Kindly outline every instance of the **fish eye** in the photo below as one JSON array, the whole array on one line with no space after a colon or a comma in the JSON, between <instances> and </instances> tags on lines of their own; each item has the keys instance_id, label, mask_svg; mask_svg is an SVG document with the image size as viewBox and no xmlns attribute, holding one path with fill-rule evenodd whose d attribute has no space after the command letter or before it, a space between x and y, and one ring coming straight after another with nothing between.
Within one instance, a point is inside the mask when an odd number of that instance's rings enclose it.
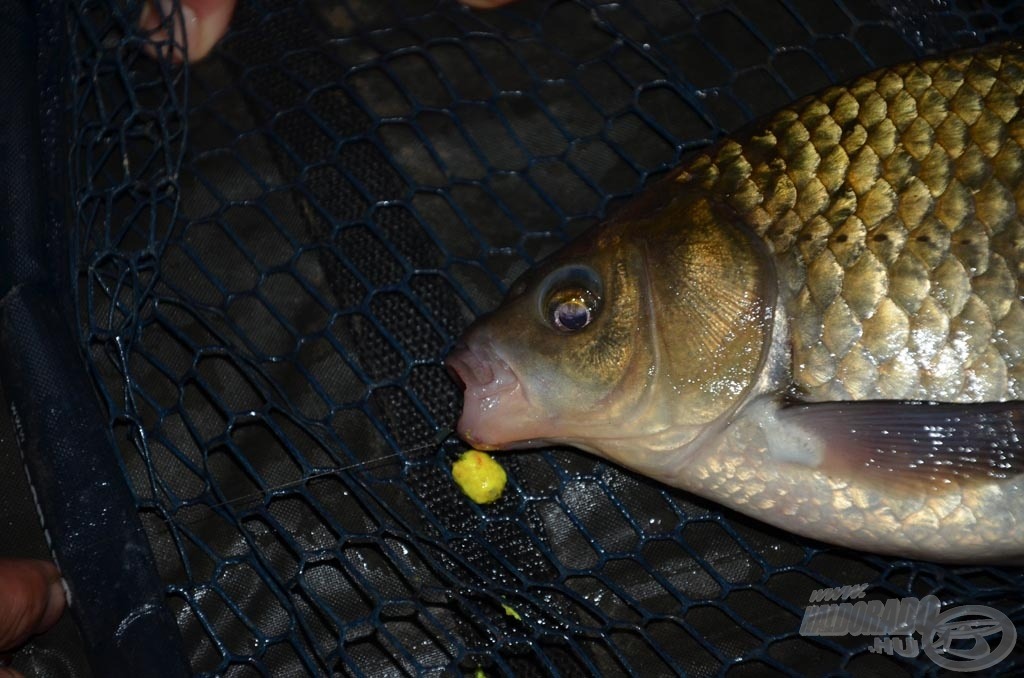
<instances>
[{"instance_id":1,"label":"fish eye","mask_svg":"<svg viewBox=\"0 0 1024 678\"><path fill-rule=\"evenodd\" d=\"M541 286L543 303L541 311L545 319L553 328L566 333L576 332L588 326L595 318L600 306L600 286L598 276L588 268L574 266L558 270L547 277Z\"/></svg>"}]
</instances>

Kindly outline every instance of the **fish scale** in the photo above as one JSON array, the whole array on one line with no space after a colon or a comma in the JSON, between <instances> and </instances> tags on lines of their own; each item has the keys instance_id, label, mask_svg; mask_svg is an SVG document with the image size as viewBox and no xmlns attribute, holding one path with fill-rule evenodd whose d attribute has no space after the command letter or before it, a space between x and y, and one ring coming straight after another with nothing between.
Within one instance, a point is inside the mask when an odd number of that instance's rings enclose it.
<instances>
[{"instance_id":1,"label":"fish scale","mask_svg":"<svg viewBox=\"0 0 1024 678\"><path fill-rule=\"evenodd\" d=\"M802 535L881 553L959 562L1023 562L1024 554L1024 310L1020 294L1024 265L1024 113L1024 50L1013 42L884 69L810 97L705 150L625 207L523 276L497 311L476 321L446 361L464 384L464 405L457 429L470 444L490 449L567 443Z\"/></svg>"},{"instance_id":2,"label":"fish scale","mask_svg":"<svg viewBox=\"0 0 1024 678\"><path fill-rule=\"evenodd\" d=\"M895 66L806 98L744 135L735 136L704 152L675 177L680 184L696 183L711 195L719 195L768 243L775 257L783 303L791 322L793 388L807 401L879 399L929 399L962 402L1024 398L1024 358L1009 337L1020 338L1024 314L1019 289L1024 269L1024 228L1018 206L1024 206L1024 124L1018 100L1024 90L1024 55L1017 46L1003 45L963 56Z\"/></svg>"}]
</instances>

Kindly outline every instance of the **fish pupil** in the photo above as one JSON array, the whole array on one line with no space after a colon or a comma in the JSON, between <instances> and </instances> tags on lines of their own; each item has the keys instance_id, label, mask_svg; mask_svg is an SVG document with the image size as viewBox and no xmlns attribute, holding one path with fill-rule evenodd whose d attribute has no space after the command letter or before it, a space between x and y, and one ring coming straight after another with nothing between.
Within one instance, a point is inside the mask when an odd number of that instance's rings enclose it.
<instances>
[{"instance_id":1,"label":"fish pupil","mask_svg":"<svg viewBox=\"0 0 1024 678\"><path fill-rule=\"evenodd\" d=\"M591 322L591 311L584 298L577 297L560 302L554 310L553 319L555 326L562 330L571 332L581 330Z\"/></svg>"}]
</instances>

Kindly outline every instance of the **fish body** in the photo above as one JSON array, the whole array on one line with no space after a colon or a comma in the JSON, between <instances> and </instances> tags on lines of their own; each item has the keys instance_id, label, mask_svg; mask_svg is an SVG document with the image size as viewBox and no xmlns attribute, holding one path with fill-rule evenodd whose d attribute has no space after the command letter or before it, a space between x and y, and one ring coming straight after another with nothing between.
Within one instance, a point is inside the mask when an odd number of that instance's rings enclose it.
<instances>
[{"instance_id":1,"label":"fish body","mask_svg":"<svg viewBox=\"0 0 1024 678\"><path fill-rule=\"evenodd\" d=\"M573 445L799 534L874 552L942 561L993 562L1024 560L1024 214L1024 47L1007 43L886 68L806 98L698 154L609 220L579 238L518 281L498 311L477 321L447 361L466 387L459 431L473 445L490 449L555 444Z\"/></svg>"}]
</instances>

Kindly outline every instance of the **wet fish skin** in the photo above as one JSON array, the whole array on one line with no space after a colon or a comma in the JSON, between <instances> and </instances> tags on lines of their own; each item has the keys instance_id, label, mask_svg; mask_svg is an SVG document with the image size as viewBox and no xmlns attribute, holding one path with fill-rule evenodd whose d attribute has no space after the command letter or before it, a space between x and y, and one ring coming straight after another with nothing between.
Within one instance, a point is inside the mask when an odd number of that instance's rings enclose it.
<instances>
[{"instance_id":1,"label":"wet fish skin","mask_svg":"<svg viewBox=\"0 0 1024 678\"><path fill-rule=\"evenodd\" d=\"M1012 42L887 68L805 99L697 155L610 220L571 244L518 283L499 311L475 324L448 362L467 384L460 433L483 448L569 443L800 534L882 553L960 562L1024 559L1024 459L1020 421L1024 396L1024 315L1020 291L1024 271L1024 152L1024 50ZM552 308L593 306L587 326L569 332L551 325ZM931 406L926 401L962 404L962 410Z\"/></svg>"},{"instance_id":2,"label":"wet fish skin","mask_svg":"<svg viewBox=\"0 0 1024 678\"><path fill-rule=\"evenodd\" d=\"M1024 57L1015 45L892 67L843 87L832 88L774 116L766 127L744 139L729 140L700 157L675 179L723 198L772 249L784 288L780 290L791 323L794 385L806 400L919 399L972 402L1024 398L1024 307L1017 292L1024 265L1024 226L1017 209L1024 209L1024 125L1019 110L1024 84Z\"/></svg>"}]
</instances>

